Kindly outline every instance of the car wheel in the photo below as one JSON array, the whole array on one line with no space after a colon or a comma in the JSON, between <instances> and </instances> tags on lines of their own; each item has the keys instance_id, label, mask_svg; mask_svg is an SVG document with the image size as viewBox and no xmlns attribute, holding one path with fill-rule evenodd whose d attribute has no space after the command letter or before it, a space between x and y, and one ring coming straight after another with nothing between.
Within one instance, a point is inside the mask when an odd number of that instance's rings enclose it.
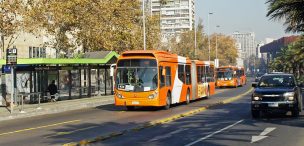
<instances>
[{"instance_id":1,"label":"car wheel","mask_svg":"<svg viewBox=\"0 0 304 146\"><path fill-rule=\"evenodd\" d=\"M299 110L297 109L293 110L291 112L292 117L298 117L299 115Z\"/></svg>"},{"instance_id":2,"label":"car wheel","mask_svg":"<svg viewBox=\"0 0 304 146\"><path fill-rule=\"evenodd\" d=\"M257 110L252 110L251 113L252 113L252 117L255 118L260 118L261 112Z\"/></svg>"},{"instance_id":3,"label":"car wheel","mask_svg":"<svg viewBox=\"0 0 304 146\"><path fill-rule=\"evenodd\" d=\"M171 103L171 93L169 92L168 91L166 101L166 105L164 107L165 111L166 110L170 109Z\"/></svg>"},{"instance_id":4,"label":"car wheel","mask_svg":"<svg viewBox=\"0 0 304 146\"><path fill-rule=\"evenodd\" d=\"M128 111L132 111L136 108L133 106L126 106L126 107Z\"/></svg>"}]
</instances>

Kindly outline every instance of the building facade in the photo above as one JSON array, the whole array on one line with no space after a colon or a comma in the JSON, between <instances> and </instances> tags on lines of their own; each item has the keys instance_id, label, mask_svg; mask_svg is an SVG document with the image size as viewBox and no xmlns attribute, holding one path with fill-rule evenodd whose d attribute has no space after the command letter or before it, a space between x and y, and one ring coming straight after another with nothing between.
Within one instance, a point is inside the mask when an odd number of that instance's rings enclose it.
<instances>
[{"instance_id":1,"label":"building facade","mask_svg":"<svg viewBox=\"0 0 304 146\"><path fill-rule=\"evenodd\" d=\"M255 34L252 32L242 33L238 32L234 32L232 35L232 36L236 41L236 42L241 44L242 56L243 59L248 58L253 55L254 56L256 56L256 51L255 38Z\"/></svg>"},{"instance_id":2,"label":"building facade","mask_svg":"<svg viewBox=\"0 0 304 146\"><path fill-rule=\"evenodd\" d=\"M287 37L283 37L277 40L275 40L269 43L262 46L261 45L260 52L260 53L264 53L267 54L266 60L267 66L269 65L270 61L274 60L277 56L277 55L281 50L282 48L286 47L290 44L294 42L298 39L299 36L289 36Z\"/></svg>"},{"instance_id":3,"label":"building facade","mask_svg":"<svg viewBox=\"0 0 304 146\"><path fill-rule=\"evenodd\" d=\"M244 61L242 56L244 56L241 46L241 44L240 43L236 43L237 50L238 56L237 60L236 58L237 62L237 66L242 66L240 67L244 66Z\"/></svg>"},{"instance_id":4,"label":"building facade","mask_svg":"<svg viewBox=\"0 0 304 146\"><path fill-rule=\"evenodd\" d=\"M182 32L190 30L193 30L194 26L195 14L195 4L194 0L168 0L164 2L163 0L147 0L149 1L147 5L149 6L149 10L151 15L158 15L160 18L160 23L162 38L162 42L166 43L167 42L171 39L175 37L178 37Z\"/></svg>"}]
</instances>

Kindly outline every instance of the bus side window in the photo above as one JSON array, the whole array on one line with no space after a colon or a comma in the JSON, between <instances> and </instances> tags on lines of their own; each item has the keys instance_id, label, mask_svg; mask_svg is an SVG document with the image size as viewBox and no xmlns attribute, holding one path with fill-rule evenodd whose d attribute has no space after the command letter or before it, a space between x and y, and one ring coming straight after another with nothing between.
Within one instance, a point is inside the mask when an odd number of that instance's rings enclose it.
<instances>
[{"instance_id":1,"label":"bus side window","mask_svg":"<svg viewBox=\"0 0 304 146\"><path fill-rule=\"evenodd\" d=\"M206 66L206 82L210 82L211 73L210 70L210 66Z\"/></svg>"},{"instance_id":2,"label":"bus side window","mask_svg":"<svg viewBox=\"0 0 304 146\"><path fill-rule=\"evenodd\" d=\"M167 65L166 70L166 86L171 86L171 67L168 67Z\"/></svg>"},{"instance_id":3,"label":"bus side window","mask_svg":"<svg viewBox=\"0 0 304 146\"><path fill-rule=\"evenodd\" d=\"M184 84L185 82L185 74L184 65L178 65L178 77Z\"/></svg>"},{"instance_id":4,"label":"bus side window","mask_svg":"<svg viewBox=\"0 0 304 146\"><path fill-rule=\"evenodd\" d=\"M164 87L165 85L165 78L163 74L162 76L163 71L163 67L161 65L159 68L159 74L160 84L160 88Z\"/></svg>"},{"instance_id":5,"label":"bus side window","mask_svg":"<svg viewBox=\"0 0 304 146\"><path fill-rule=\"evenodd\" d=\"M206 74L207 74L206 70L206 66L202 66L202 76L201 77L202 83L206 83Z\"/></svg>"},{"instance_id":6,"label":"bus side window","mask_svg":"<svg viewBox=\"0 0 304 146\"><path fill-rule=\"evenodd\" d=\"M202 67L198 66L197 67L197 83L201 84L202 82Z\"/></svg>"},{"instance_id":7,"label":"bus side window","mask_svg":"<svg viewBox=\"0 0 304 146\"><path fill-rule=\"evenodd\" d=\"M189 85L191 84L191 66L190 65L186 65L186 84Z\"/></svg>"}]
</instances>

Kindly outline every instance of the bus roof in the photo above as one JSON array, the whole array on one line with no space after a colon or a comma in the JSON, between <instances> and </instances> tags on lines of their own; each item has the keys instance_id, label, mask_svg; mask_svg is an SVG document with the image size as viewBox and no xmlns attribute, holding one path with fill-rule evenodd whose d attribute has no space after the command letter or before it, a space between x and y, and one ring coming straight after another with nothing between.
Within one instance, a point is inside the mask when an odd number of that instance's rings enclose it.
<instances>
[{"instance_id":1,"label":"bus roof","mask_svg":"<svg viewBox=\"0 0 304 146\"><path fill-rule=\"evenodd\" d=\"M212 61L204 61L196 60L192 60L198 65L207 65L214 66L214 62Z\"/></svg>"},{"instance_id":2,"label":"bus roof","mask_svg":"<svg viewBox=\"0 0 304 146\"><path fill-rule=\"evenodd\" d=\"M152 57L150 58L155 58L159 61L173 61L173 60L177 61L182 58L182 59L187 60L187 63L190 63L190 61L188 57L185 57L179 56L176 54L171 53L166 51L154 50L133 50L131 51L127 51L123 53L122 54L119 59L126 58L147 58Z\"/></svg>"}]
</instances>

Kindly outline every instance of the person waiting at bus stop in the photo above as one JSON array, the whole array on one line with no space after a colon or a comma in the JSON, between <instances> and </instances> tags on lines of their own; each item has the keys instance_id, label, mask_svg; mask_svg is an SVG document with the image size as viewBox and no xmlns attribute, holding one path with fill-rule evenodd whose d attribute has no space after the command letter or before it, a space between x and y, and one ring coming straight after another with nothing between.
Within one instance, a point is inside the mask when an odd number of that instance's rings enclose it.
<instances>
[{"instance_id":1,"label":"person waiting at bus stop","mask_svg":"<svg viewBox=\"0 0 304 146\"><path fill-rule=\"evenodd\" d=\"M55 81L54 79L48 87L48 90L51 96L51 101L55 101L54 102L56 101L55 96L56 93L58 93L57 86L55 85Z\"/></svg>"}]
</instances>

